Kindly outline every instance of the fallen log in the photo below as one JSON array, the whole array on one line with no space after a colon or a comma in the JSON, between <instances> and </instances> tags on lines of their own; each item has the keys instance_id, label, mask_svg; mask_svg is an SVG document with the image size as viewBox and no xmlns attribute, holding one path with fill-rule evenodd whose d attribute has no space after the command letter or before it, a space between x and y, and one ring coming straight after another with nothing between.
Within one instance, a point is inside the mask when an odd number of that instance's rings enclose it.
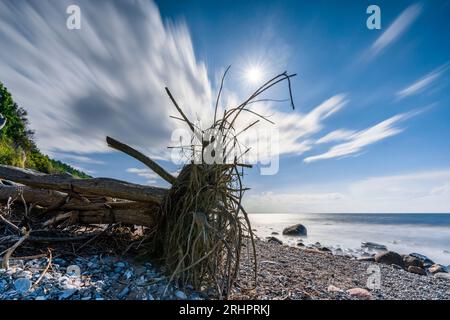
<instances>
[{"instance_id":1,"label":"fallen log","mask_svg":"<svg viewBox=\"0 0 450 320\"><path fill-rule=\"evenodd\" d=\"M160 203L167 192L167 189L149 186L144 186L114 179L108 178L77 179L70 175L66 174L45 174L29 169L22 169L10 166L0 165L0 179L4 179L14 181L34 188L45 189L67 192L75 192L80 194L97 195L144 202Z\"/></svg>"},{"instance_id":2,"label":"fallen log","mask_svg":"<svg viewBox=\"0 0 450 320\"><path fill-rule=\"evenodd\" d=\"M106 208L94 210L84 210L62 211L53 212L50 219L49 219L42 224L43 228L65 221L69 221L68 225L87 225L91 224L94 225L120 223L130 225L137 225L151 228L155 227L158 221L160 210L158 205L154 204L146 208L143 207L139 208Z\"/></svg>"},{"instance_id":3,"label":"fallen log","mask_svg":"<svg viewBox=\"0 0 450 320\"><path fill-rule=\"evenodd\" d=\"M44 207L50 207L58 203L61 203L67 196L67 194L58 191L41 189L34 189L27 186L13 185L4 185L0 184L0 202L7 202L9 198L14 199L20 199L22 194L24 200L28 203L32 203Z\"/></svg>"},{"instance_id":4,"label":"fallen log","mask_svg":"<svg viewBox=\"0 0 450 320\"><path fill-rule=\"evenodd\" d=\"M77 218L72 220L74 223L89 224L107 224L120 222L126 224L139 225L147 227L154 227L157 221L159 212L159 203L125 201L111 202L89 203L76 200L72 200L64 204L63 201L67 198L67 194L52 190L35 189L25 186L20 186L0 185L0 202L6 202L9 198L18 199L20 204L22 194L26 203L30 203L48 208L55 206L55 204L62 203L58 208L55 208L54 217L49 220L55 219L55 223L61 218L55 218L62 215L66 218L70 217L69 212L77 212ZM45 222L43 226L48 226Z\"/></svg>"},{"instance_id":5,"label":"fallen log","mask_svg":"<svg viewBox=\"0 0 450 320\"><path fill-rule=\"evenodd\" d=\"M120 223L132 225L137 225L152 228L156 226L159 218L160 207L155 204L149 208L131 209L108 209L98 210L78 211L78 223L85 224L103 224Z\"/></svg>"}]
</instances>

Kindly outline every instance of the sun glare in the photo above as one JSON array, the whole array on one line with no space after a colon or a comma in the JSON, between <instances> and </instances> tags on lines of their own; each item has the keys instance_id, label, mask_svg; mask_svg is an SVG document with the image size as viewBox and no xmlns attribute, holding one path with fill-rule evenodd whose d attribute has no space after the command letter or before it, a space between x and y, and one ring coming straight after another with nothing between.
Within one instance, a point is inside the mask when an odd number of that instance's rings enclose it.
<instances>
[{"instance_id":1,"label":"sun glare","mask_svg":"<svg viewBox=\"0 0 450 320\"><path fill-rule=\"evenodd\" d=\"M252 84L253 84L257 83L261 81L263 77L263 73L260 67L258 66L250 66L245 72L245 76L246 80Z\"/></svg>"}]
</instances>

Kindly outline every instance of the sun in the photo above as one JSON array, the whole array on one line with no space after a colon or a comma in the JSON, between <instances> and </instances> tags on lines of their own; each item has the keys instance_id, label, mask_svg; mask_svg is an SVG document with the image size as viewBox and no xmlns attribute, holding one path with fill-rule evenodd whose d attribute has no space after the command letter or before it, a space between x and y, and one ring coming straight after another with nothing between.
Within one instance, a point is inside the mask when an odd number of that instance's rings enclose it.
<instances>
[{"instance_id":1,"label":"sun","mask_svg":"<svg viewBox=\"0 0 450 320\"><path fill-rule=\"evenodd\" d=\"M249 67L245 70L244 75L246 79L249 83L254 84L261 82L261 81L263 77L263 72L261 67L259 66L254 65Z\"/></svg>"}]
</instances>

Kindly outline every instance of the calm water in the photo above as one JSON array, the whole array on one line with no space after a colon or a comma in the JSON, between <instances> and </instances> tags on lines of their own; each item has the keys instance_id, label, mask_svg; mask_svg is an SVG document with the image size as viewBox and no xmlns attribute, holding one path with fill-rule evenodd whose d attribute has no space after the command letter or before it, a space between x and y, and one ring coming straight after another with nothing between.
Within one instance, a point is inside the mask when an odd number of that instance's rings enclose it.
<instances>
[{"instance_id":1,"label":"calm water","mask_svg":"<svg viewBox=\"0 0 450 320\"><path fill-rule=\"evenodd\" d=\"M356 249L361 247L361 241L375 242L386 245L389 249L404 254L416 252L426 255L435 262L450 265L450 214L251 214L250 219L252 223L252 228L257 230L257 234L262 237L270 236L272 232L280 232L279 239L295 245L297 238L285 237L281 235L283 229L288 226L299 223L305 225L308 230L308 235L304 240L304 244L319 242L323 245L328 246Z\"/></svg>"}]
</instances>

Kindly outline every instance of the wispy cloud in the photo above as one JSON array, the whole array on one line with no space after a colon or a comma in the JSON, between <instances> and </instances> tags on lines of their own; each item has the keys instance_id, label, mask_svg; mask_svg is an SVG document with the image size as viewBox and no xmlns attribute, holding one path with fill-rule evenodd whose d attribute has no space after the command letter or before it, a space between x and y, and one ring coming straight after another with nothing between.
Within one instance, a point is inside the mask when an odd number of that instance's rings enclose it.
<instances>
[{"instance_id":1,"label":"wispy cloud","mask_svg":"<svg viewBox=\"0 0 450 320\"><path fill-rule=\"evenodd\" d=\"M318 155L308 157L304 159L305 164L320 160L326 159L337 158L357 153L362 151L367 146L397 134L403 131L402 129L395 127L395 125L413 115L415 113L411 112L409 113L399 114L381 122L370 128L357 132L350 136L345 137L350 140L332 147L326 152Z\"/></svg>"},{"instance_id":2,"label":"wispy cloud","mask_svg":"<svg viewBox=\"0 0 450 320\"><path fill-rule=\"evenodd\" d=\"M95 159L85 156L71 154L63 153L55 153L51 156L57 159L73 161L80 163L92 164L97 165L105 164L105 162L100 160Z\"/></svg>"},{"instance_id":3,"label":"wispy cloud","mask_svg":"<svg viewBox=\"0 0 450 320\"><path fill-rule=\"evenodd\" d=\"M448 64L443 65L429 73L412 84L401 90L396 93L397 98L401 99L410 96L417 94L421 92L428 87L435 83L437 79L441 77L445 71L449 68L449 62Z\"/></svg>"},{"instance_id":4,"label":"wispy cloud","mask_svg":"<svg viewBox=\"0 0 450 320\"><path fill-rule=\"evenodd\" d=\"M324 144L333 142L344 141L348 140L357 132L352 130L351 130L340 129L333 131L316 141L315 144Z\"/></svg>"},{"instance_id":5,"label":"wispy cloud","mask_svg":"<svg viewBox=\"0 0 450 320\"><path fill-rule=\"evenodd\" d=\"M399 39L402 34L407 30L421 13L422 11L422 4L413 4L404 10L377 40L373 44L370 51L372 56L375 56L381 53L389 46Z\"/></svg>"},{"instance_id":6,"label":"wispy cloud","mask_svg":"<svg viewBox=\"0 0 450 320\"><path fill-rule=\"evenodd\" d=\"M36 131L37 144L45 152L66 152L85 153L109 151L104 140L106 135L112 135L151 154L164 155L170 142L171 131L180 124L168 117L176 112L164 90L165 85L169 87L190 118L197 116L208 118L211 112L211 88L205 63L196 59L189 31L184 23L164 23L155 4L150 1L95 1L81 0L75 2L81 7L81 30L68 30L65 25L66 9L74 1L62 0L58 1L0 1L0 42L5 50L0 50L0 69L1 79L12 93L18 103L28 111L32 129Z\"/></svg>"},{"instance_id":7,"label":"wispy cloud","mask_svg":"<svg viewBox=\"0 0 450 320\"><path fill-rule=\"evenodd\" d=\"M137 175L146 179L148 184L152 184L156 183L157 179L159 179L159 176L155 173L149 169L143 168L145 169L135 168L129 168L126 170L128 173L132 173Z\"/></svg>"},{"instance_id":8,"label":"wispy cloud","mask_svg":"<svg viewBox=\"0 0 450 320\"><path fill-rule=\"evenodd\" d=\"M322 130L325 126L325 120L337 112L348 103L347 94L337 94L327 99L307 113L293 112L282 112L278 109L270 105L262 106L257 111L265 115L271 115L270 119L277 125L275 126L263 122L258 128L262 132L270 133L275 128L279 136L276 142L279 155L293 154L299 155L312 149L314 145L314 141L311 137ZM247 132L240 137L248 145L258 146L260 148L265 140L251 132ZM242 121L246 121L244 116Z\"/></svg>"}]
</instances>

